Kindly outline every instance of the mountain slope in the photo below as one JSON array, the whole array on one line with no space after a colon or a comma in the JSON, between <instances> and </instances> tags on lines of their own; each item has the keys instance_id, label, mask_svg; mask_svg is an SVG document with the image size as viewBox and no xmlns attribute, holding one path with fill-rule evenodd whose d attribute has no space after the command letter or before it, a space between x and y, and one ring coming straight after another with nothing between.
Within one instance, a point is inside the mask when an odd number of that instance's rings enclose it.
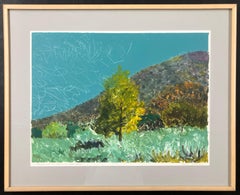
<instances>
[{"instance_id":1,"label":"mountain slope","mask_svg":"<svg viewBox=\"0 0 240 195\"><path fill-rule=\"evenodd\" d=\"M194 52L179 56L174 57L169 60L157 65L151 66L139 72L132 77L136 84L140 86L140 99L147 102L166 86L168 85L172 85L186 81L198 82L204 85L208 85L208 53L199 51L200 52Z\"/></svg>"},{"instance_id":2,"label":"mountain slope","mask_svg":"<svg viewBox=\"0 0 240 195\"><path fill-rule=\"evenodd\" d=\"M168 85L172 85L186 81L198 82L204 85L208 85L208 65L209 57L207 52L199 51L174 57L167 61L149 67L135 74L130 78L139 86L140 92L140 99L147 104L150 100L166 86ZM98 98L99 96L96 97L69 110L64 112L60 113L41 119L32 121L32 127L36 127L42 129L48 124L52 121L60 121L64 123L71 121L75 123L88 121L92 118L97 117Z\"/></svg>"}]
</instances>

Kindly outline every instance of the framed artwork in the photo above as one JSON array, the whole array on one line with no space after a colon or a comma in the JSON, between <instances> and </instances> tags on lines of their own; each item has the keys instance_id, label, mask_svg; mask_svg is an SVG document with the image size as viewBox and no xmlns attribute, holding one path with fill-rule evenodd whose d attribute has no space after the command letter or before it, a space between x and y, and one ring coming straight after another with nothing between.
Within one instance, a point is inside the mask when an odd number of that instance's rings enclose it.
<instances>
[{"instance_id":1,"label":"framed artwork","mask_svg":"<svg viewBox=\"0 0 240 195\"><path fill-rule=\"evenodd\" d=\"M5 191L61 191L106 190L235 190L236 152L235 144L236 70L236 4L170 5L144 4L102 5L22 5L4 4L3 8L4 24L4 104L5 128L4 185Z\"/></svg>"}]
</instances>

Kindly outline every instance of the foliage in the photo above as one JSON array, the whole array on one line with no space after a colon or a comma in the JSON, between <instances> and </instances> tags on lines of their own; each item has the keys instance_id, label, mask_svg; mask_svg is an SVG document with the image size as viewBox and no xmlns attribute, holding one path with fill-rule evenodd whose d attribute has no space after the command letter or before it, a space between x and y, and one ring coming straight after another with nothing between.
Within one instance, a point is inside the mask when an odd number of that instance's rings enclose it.
<instances>
[{"instance_id":1,"label":"foliage","mask_svg":"<svg viewBox=\"0 0 240 195\"><path fill-rule=\"evenodd\" d=\"M141 119L138 124L138 129L141 130L155 130L163 127L163 123L161 119L159 114L155 114L150 113L146 114L142 116L141 115Z\"/></svg>"},{"instance_id":2,"label":"foliage","mask_svg":"<svg viewBox=\"0 0 240 195\"><path fill-rule=\"evenodd\" d=\"M168 151L167 154L162 154L162 152L161 152L157 154L153 149L152 153L152 157L151 161L156 162L160 162L167 163L171 162L172 163L179 163L181 161L179 156L179 152L177 151L175 155L173 156L172 157Z\"/></svg>"},{"instance_id":3,"label":"foliage","mask_svg":"<svg viewBox=\"0 0 240 195\"><path fill-rule=\"evenodd\" d=\"M73 143L74 145L74 141L75 140L66 138L66 139L46 138L37 139L33 138L32 141L32 162L73 162L73 158L69 155L69 148Z\"/></svg>"},{"instance_id":4,"label":"foliage","mask_svg":"<svg viewBox=\"0 0 240 195\"><path fill-rule=\"evenodd\" d=\"M75 134L73 138L58 139L54 138L42 138L40 139L32 138L32 161L35 162L144 162L163 162L171 163L178 155L179 157L179 163L184 162L190 162L199 163L208 162L207 152L208 150L208 132L206 129L201 131L197 128L189 127L184 127L183 131L181 131L177 128L165 128L152 131L134 131L129 133L125 133L122 142L118 142L118 136L114 135L110 137L106 137L91 130L82 130L78 133ZM198 154L199 149L201 153L201 159L197 160L193 154L192 159L187 156L193 153L198 155ZM184 152L188 155L183 155L182 146L184 146Z\"/></svg>"},{"instance_id":5,"label":"foliage","mask_svg":"<svg viewBox=\"0 0 240 195\"><path fill-rule=\"evenodd\" d=\"M176 103L173 102L169 104L168 108L162 111L162 119L166 127L175 127L192 126L192 127L196 126L202 128L206 127L207 125L207 110L206 106L200 107L199 108L191 104L184 102L182 102Z\"/></svg>"},{"instance_id":6,"label":"foliage","mask_svg":"<svg viewBox=\"0 0 240 195\"><path fill-rule=\"evenodd\" d=\"M87 152L84 150L78 150L72 154L73 158L74 161L77 162L107 162L108 157L108 153L104 152L105 151L100 149L94 148L90 150L87 150Z\"/></svg>"},{"instance_id":7,"label":"foliage","mask_svg":"<svg viewBox=\"0 0 240 195\"><path fill-rule=\"evenodd\" d=\"M70 150L75 151L76 151L83 148L83 149L87 149L96 148L104 147L104 145L102 141L100 140L101 141L97 140L90 140L86 142L81 142L80 140L74 145L76 146L72 146L71 145Z\"/></svg>"},{"instance_id":8,"label":"foliage","mask_svg":"<svg viewBox=\"0 0 240 195\"><path fill-rule=\"evenodd\" d=\"M32 128L31 131L31 137L34 138L42 138L42 130L41 130L37 128Z\"/></svg>"},{"instance_id":9,"label":"foliage","mask_svg":"<svg viewBox=\"0 0 240 195\"><path fill-rule=\"evenodd\" d=\"M119 141L122 141L122 133L137 130L137 123L141 120L140 116L144 114L145 111L143 106L144 106L143 102L140 102L138 97L139 91L137 85L132 81L128 77L130 72L121 70L123 69L119 65L117 72L109 78L104 81L104 85L105 91L101 95L99 99L99 111L100 115L96 122L96 131L105 135L106 136L111 135L114 133L119 136Z\"/></svg>"},{"instance_id":10,"label":"foliage","mask_svg":"<svg viewBox=\"0 0 240 195\"><path fill-rule=\"evenodd\" d=\"M73 137L76 132L80 129L80 127L72 122L68 122L66 129L67 131L67 137Z\"/></svg>"},{"instance_id":11,"label":"foliage","mask_svg":"<svg viewBox=\"0 0 240 195\"><path fill-rule=\"evenodd\" d=\"M67 136L67 129L66 131L67 126L62 124L59 122L52 122L48 125L47 125L45 129L43 130L42 135L44 138L66 138Z\"/></svg>"},{"instance_id":12,"label":"foliage","mask_svg":"<svg viewBox=\"0 0 240 195\"><path fill-rule=\"evenodd\" d=\"M168 154L162 154L161 152L156 154L154 150L152 153L152 160L150 161L156 162L167 163L171 162L172 163L179 163L183 162L188 163L195 163L193 162L202 163L207 163L208 161L208 153L206 152L199 156L197 156L197 154L192 153L192 154L191 158L182 157L178 151L174 154L176 155L171 156L169 152L166 153Z\"/></svg>"},{"instance_id":13,"label":"foliage","mask_svg":"<svg viewBox=\"0 0 240 195\"><path fill-rule=\"evenodd\" d=\"M92 130L95 129L95 118L89 117L91 118L86 119L86 121L79 121L78 124L79 128L83 130L92 129Z\"/></svg>"},{"instance_id":14,"label":"foliage","mask_svg":"<svg viewBox=\"0 0 240 195\"><path fill-rule=\"evenodd\" d=\"M207 152L203 150L202 151L199 149L195 149L197 150L193 151L192 150L190 147L189 152L185 150L184 145L182 145L180 157L184 162L208 162L208 156Z\"/></svg>"},{"instance_id":15,"label":"foliage","mask_svg":"<svg viewBox=\"0 0 240 195\"><path fill-rule=\"evenodd\" d=\"M150 108L151 112L159 113L161 116L164 124L168 127L192 126L196 126L201 128L206 127L208 122L207 119L208 118L207 111L208 89L207 87L202 85L199 83L187 82L182 83L173 86L168 86L153 99L151 103Z\"/></svg>"},{"instance_id":16,"label":"foliage","mask_svg":"<svg viewBox=\"0 0 240 195\"><path fill-rule=\"evenodd\" d=\"M208 87L204 86L199 83L189 82L184 82L184 83L173 85L168 86L162 91L156 96L158 97L153 98L151 104L151 108L157 112L161 112L162 111L168 107L170 103L175 102L186 102L188 103L199 107L208 105L207 104L208 96Z\"/></svg>"}]
</instances>

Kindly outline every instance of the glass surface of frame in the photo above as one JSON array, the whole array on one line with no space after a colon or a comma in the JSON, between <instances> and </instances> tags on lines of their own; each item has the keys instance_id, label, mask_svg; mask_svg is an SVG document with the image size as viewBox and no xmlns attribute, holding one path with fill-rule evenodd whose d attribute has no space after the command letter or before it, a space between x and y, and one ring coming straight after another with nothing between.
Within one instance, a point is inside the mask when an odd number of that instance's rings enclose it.
<instances>
[{"instance_id":1,"label":"glass surface of frame","mask_svg":"<svg viewBox=\"0 0 240 195\"><path fill-rule=\"evenodd\" d=\"M117 190L235 190L235 147L236 27L236 4L213 4L211 5L4 5L4 52L5 138L5 174L5 191L43 191ZM223 19L221 24L216 23L219 18Z\"/></svg>"}]
</instances>

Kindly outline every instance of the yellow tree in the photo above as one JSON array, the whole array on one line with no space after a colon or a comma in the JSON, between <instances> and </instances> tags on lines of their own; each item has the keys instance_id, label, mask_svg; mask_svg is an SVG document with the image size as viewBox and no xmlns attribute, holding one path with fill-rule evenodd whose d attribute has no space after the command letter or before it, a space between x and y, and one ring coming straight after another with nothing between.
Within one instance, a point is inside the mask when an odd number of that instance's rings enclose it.
<instances>
[{"instance_id":1,"label":"yellow tree","mask_svg":"<svg viewBox=\"0 0 240 195\"><path fill-rule=\"evenodd\" d=\"M141 116L145 113L144 104L143 102L139 101L139 91L138 87L129 77L129 71L123 71L119 65L117 72L109 78L104 81L104 92L100 95L99 102L99 106L98 110L99 112L99 116L96 122L96 131L105 135L108 136L114 133L118 135L120 141L122 141L122 136L123 132L129 132L137 130L137 123L141 120Z\"/></svg>"}]
</instances>

